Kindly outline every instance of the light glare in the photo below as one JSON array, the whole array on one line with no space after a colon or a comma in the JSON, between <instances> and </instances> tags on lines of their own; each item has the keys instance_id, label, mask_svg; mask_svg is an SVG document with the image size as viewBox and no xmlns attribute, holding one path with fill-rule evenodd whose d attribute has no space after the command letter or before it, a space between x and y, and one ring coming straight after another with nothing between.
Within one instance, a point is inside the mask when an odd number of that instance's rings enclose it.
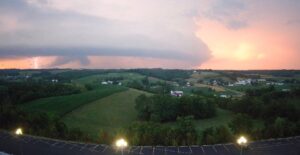
<instances>
[{"instance_id":1,"label":"light glare","mask_svg":"<svg viewBox=\"0 0 300 155\"><path fill-rule=\"evenodd\" d=\"M128 146L128 144L125 140L121 138L122 139L117 140L116 142L116 146L119 148L123 148Z\"/></svg>"},{"instance_id":2,"label":"light glare","mask_svg":"<svg viewBox=\"0 0 300 155\"><path fill-rule=\"evenodd\" d=\"M247 139L243 136L241 136L237 141L238 144L241 145L246 144L247 143Z\"/></svg>"},{"instance_id":3,"label":"light glare","mask_svg":"<svg viewBox=\"0 0 300 155\"><path fill-rule=\"evenodd\" d=\"M22 135L23 133L21 128L18 128L15 132L16 135Z\"/></svg>"}]
</instances>

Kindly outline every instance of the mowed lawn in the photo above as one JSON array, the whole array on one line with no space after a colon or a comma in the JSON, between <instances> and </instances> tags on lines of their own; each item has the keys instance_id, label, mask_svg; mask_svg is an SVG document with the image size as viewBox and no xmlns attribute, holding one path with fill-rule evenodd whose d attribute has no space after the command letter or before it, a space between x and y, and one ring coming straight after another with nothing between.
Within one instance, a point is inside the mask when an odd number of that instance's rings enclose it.
<instances>
[{"instance_id":1,"label":"mowed lawn","mask_svg":"<svg viewBox=\"0 0 300 155\"><path fill-rule=\"evenodd\" d=\"M137 113L134 107L135 105L135 101L136 97L142 94L149 94L149 93L141 91L134 89L129 89L126 91L120 92L98 100L93 102L73 111L65 116L63 120L67 125L68 127L73 128L78 128L92 137L97 137L100 131L106 131L112 133L120 129L127 127L131 123L137 119Z\"/></svg>"},{"instance_id":2,"label":"mowed lawn","mask_svg":"<svg viewBox=\"0 0 300 155\"><path fill-rule=\"evenodd\" d=\"M61 117L66 114L84 105L92 102L99 99L110 95L119 92L127 90L128 88L117 86L102 86L94 90L90 91L88 91L83 93L70 95L54 97L44 98L32 101L28 103L21 105L21 107L28 111L38 111L45 112L51 117Z\"/></svg>"}]
</instances>

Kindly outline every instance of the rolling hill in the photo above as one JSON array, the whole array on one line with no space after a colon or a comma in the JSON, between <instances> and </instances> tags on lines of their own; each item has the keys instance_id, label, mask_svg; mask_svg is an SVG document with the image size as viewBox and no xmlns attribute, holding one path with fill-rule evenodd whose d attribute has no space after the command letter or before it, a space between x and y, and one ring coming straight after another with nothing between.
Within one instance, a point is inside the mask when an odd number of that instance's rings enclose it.
<instances>
[{"instance_id":1,"label":"rolling hill","mask_svg":"<svg viewBox=\"0 0 300 155\"><path fill-rule=\"evenodd\" d=\"M106 97L102 98L90 103L83 106L69 113L63 117L63 121L71 128L80 128L84 132L89 134L93 137L97 136L100 130L103 130L111 132L128 126L131 122L135 121L137 117L137 113L134 108L135 102L136 97L142 94L149 94L149 93L141 91L134 89L129 89L126 91L118 92Z\"/></svg>"},{"instance_id":2,"label":"rolling hill","mask_svg":"<svg viewBox=\"0 0 300 155\"><path fill-rule=\"evenodd\" d=\"M75 94L63 96L44 98L32 101L28 103L21 105L21 107L28 111L39 111L46 112L51 118L57 117L59 118L77 108L84 105L99 99L110 95L119 92L127 90L128 89L124 87L114 86L101 86L94 90L78 94Z\"/></svg>"}]
</instances>

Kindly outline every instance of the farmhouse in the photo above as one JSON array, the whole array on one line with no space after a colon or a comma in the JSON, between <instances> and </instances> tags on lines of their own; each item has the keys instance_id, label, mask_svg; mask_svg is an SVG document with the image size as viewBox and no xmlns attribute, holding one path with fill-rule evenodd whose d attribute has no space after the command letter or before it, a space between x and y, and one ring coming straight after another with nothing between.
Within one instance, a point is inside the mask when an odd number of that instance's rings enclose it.
<instances>
[{"instance_id":1,"label":"farmhouse","mask_svg":"<svg viewBox=\"0 0 300 155\"><path fill-rule=\"evenodd\" d=\"M105 81L102 81L101 84L103 85L107 85L109 83Z\"/></svg>"},{"instance_id":2,"label":"farmhouse","mask_svg":"<svg viewBox=\"0 0 300 155\"><path fill-rule=\"evenodd\" d=\"M231 87L235 85L230 83L227 85Z\"/></svg>"},{"instance_id":3,"label":"farmhouse","mask_svg":"<svg viewBox=\"0 0 300 155\"><path fill-rule=\"evenodd\" d=\"M230 96L231 95L221 94L220 97L223 98L229 98Z\"/></svg>"},{"instance_id":4,"label":"farmhouse","mask_svg":"<svg viewBox=\"0 0 300 155\"><path fill-rule=\"evenodd\" d=\"M189 83L188 81L186 84L187 87L190 87L191 85L190 81Z\"/></svg>"},{"instance_id":5,"label":"farmhouse","mask_svg":"<svg viewBox=\"0 0 300 155\"><path fill-rule=\"evenodd\" d=\"M281 91L285 92L289 92L291 90L289 89L285 88L287 89L282 89Z\"/></svg>"},{"instance_id":6,"label":"farmhouse","mask_svg":"<svg viewBox=\"0 0 300 155\"><path fill-rule=\"evenodd\" d=\"M258 82L266 82L266 79L257 79Z\"/></svg>"},{"instance_id":7,"label":"farmhouse","mask_svg":"<svg viewBox=\"0 0 300 155\"><path fill-rule=\"evenodd\" d=\"M246 85L251 84L252 79L243 79L245 80L240 80L236 82L235 81L235 85Z\"/></svg>"},{"instance_id":8,"label":"farmhouse","mask_svg":"<svg viewBox=\"0 0 300 155\"><path fill-rule=\"evenodd\" d=\"M110 80L106 81L102 81L101 84L104 85L113 84L113 81L108 81Z\"/></svg>"},{"instance_id":9,"label":"farmhouse","mask_svg":"<svg viewBox=\"0 0 300 155\"><path fill-rule=\"evenodd\" d=\"M171 89L170 94L172 96L180 97L183 96L183 91L172 91Z\"/></svg>"},{"instance_id":10,"label":"farmhouse","mask_svg":"<svg viewBox=\"0 0 300 155\"><path fill-rule=\"evenodd\" d=\"M280 82L269 82L265 84L268 85L274 85L281 86L285 84L281 82Z\"/></svg>"},{"instance_id":11,"label":"farmhouse","mask_svg":"<svg viewBox=\"0 0 300 155\"><path fill-rule=\"evenodd\" d=\"M56 79L52 79L52 81L51 79L52 83L57 83L59 81Z\"/></svg>"}]
</instances>

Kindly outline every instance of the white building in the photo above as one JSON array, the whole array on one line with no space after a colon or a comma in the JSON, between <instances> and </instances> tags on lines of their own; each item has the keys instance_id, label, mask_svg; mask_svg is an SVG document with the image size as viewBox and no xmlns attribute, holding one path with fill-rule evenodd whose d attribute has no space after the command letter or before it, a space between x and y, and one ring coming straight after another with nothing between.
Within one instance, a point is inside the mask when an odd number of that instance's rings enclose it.
<instances>
[{"instance_id":1,"label":"white building","mask_svg":"<svg viewBox=\"0 0 300 155\"><path fill-rule=\"evenodd\" d=\"M230 83L227 85L231 87L235 85Z\"/></svg>"},{"instance_id":2,"label":"white building","mask_svg":"<svg viewBox=\"0 0 300 155\"><path fill-rule=\"evenodd\" d=\"M211 83L216 86L218 85L218 84L217 80L215 80Z\"/></svg>"},{"instance_id":3,"label":"white building","mask_svg":"<svg viewBox=\"0 0 300 155\"><path fill-rule=\"evenodd\" d=\"M240 80L236 82L235 81L235 85L246 85L251 84L252 79L243 79L245 80Z\"/></svg>"},{"instance_id":4,"label":"white building","mask_svg":"<svg viewBox=\"0 0 300 155\"><path fill-rule=\"evenodd\" d=\"M283 92L289 92L291 90L289 89L282 89Z\"/></svg>"},{"instance_id":5,"label":"white building","mask_svg":"<svg viewBox=\"0 0 300 155\"><path fill-rule=\"evenodd\" d=\"M229 98L230 96L229 95L221 94L220 97L223 98Z\"/></svg>"},{"instance_id":6,"label":"white building","mask_svg":"<svg viewBox=\"0 0 300 155\"><path fill-rule=\"evenodd\" d=\"M269 82L265 84L268 85L275 85L280 86L284 85L284 83L278 82Z\"/></svg>"},{"instance_id":7,"label":"white building","mask_svg":"<svg viewBox=\"0 0 300 155\"><path fill-rule=\"evenodd\" d=\"M266 82L266 79L257 79L258 82Z\"/></svg>"},{"instance_id":8,"label":"white building","mask_svg":"<svg viewBox=\"0 0 300 155\"><path fill-rule=\"evenodd\" d=\"M109 83L105 81L102 81L101 84L103 85L107 85Z\"/></svg>"},{"instance_id":9,"label":"white building","mask_svg":"<svg viewBox=\"0 0 300 155\"><path fill-rule=\"evenodd\" d=\"M186 85L188 87L192 86L191 85L190 82L187 82Z\"/></svg>"},{"instance_id":10,"label":"white building","mask_svg":"<svg viewBox=\"0 0 300 155\"><path fill-rule=\"evenodd\" d=\"M102 81L101 84L104 85L113 84L113 81Z\"/></svg>"},{"instance_id":11,"label":"white building","mask_svg":"<svg viewBox=\"0 0 300 155\"><path fill-rule=\"evenodd\" d=\"M52 79L52 81L51 79L52 83L57 83L59 81L56 79Z\"/></svg>"},{"instance_id":12,"label":"white building","mask_svg":"<svg viewBox=\"0 0 300 155\"><path fill-rule=\"evenodd\" d=\"M183 96L183 91L172 91L171 89L170 94L172 96L180 97Z\"/></svg>"}]
</instances>

